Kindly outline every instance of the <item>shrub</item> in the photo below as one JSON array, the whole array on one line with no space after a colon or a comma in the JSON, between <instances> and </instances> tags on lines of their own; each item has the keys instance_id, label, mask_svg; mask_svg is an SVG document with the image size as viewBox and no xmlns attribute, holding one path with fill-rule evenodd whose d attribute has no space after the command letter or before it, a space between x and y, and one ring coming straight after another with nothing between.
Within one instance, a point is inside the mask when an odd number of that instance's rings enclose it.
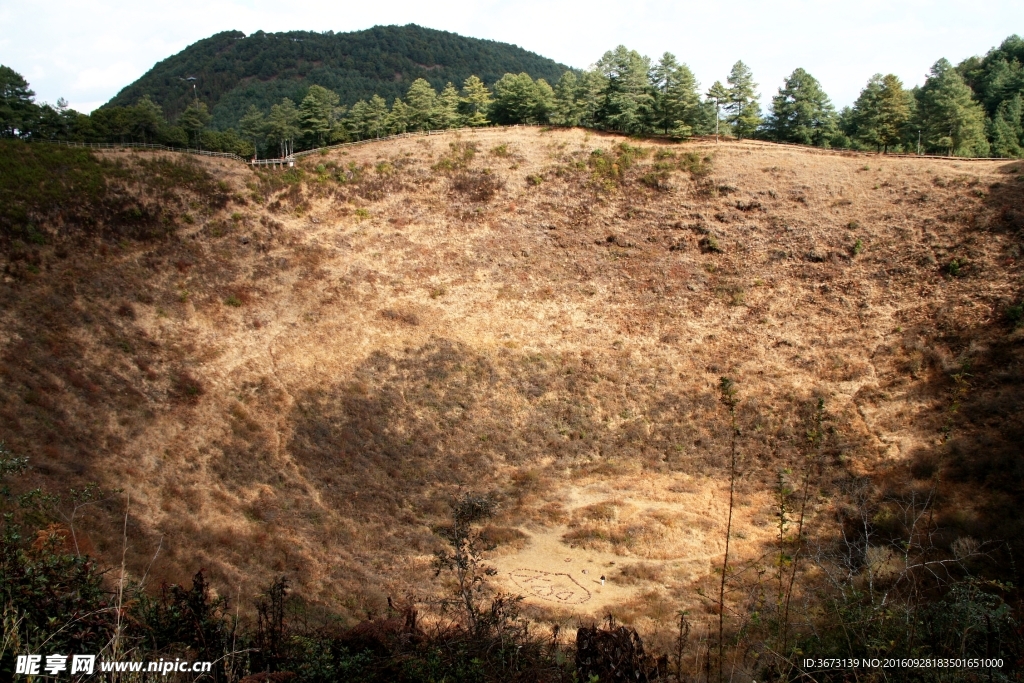
<instances>
[{"instance_id":1,"label":"shrub","mask_svg":"<svg viewBox=\"0 0 1024 683\"><path fill-rule=\"evenodd\" d=\"M654 170L642 176L640 182L649 188L662 191L670 189L670 185L669 181L670 175L666 170Z\"/></svg>"},{"instance_id":2,"label":"shrub","mask_svg":"<svg viewBox=\"0 0 1024 683\"><path fill-rule=\"evenodd\" d=\"M468 167L475 155L479 150L477 144L472 142L456 141L449 144L449 152L439 160L432 168L437 171L450 172L459 170L463 170Z\"/></svg>"},{"instance_id":3,"label":"shrub","mask_svg":"<svg viewBox=\"0 0 1024 683\"><path fill-rule=\"evenodd\" d=\"M702 252L707 253L722 253L723 249L720 245L718 240L714 234L708 234L699 240L699 246Z\"/></svg>"},{"instance_id":4,"label":"shrub","mask_svg":"<svg viewBox=\"0 0 1024 683\"><path fill-rule=\"evenodd\" d=\"M504 186L504 181L492 173L486 171L463 171L453 176L449 182L449 193L461 195L472 201L479 202L485 202L491 200Z\"/></svg>"},{"instance_id":5,"label":"shrub","mask_svg":"<svg viewBox=\"0 0 1024 683\"><path fill-rule=\"evenodd\" d=\"M389 309L381 310L381 316L385 319L414 326L419 324L419 318L413 313L397 311Z\"/></svg>"},{"instance_id":6,"label":"shrub","mask_svg":"<svg viewBox=\"0 0 1024 683\"><path fill-rule=\"evenodd\" d=\"M681 157L679 163L680 169L689 172L693 178L698 179L706 177L712 172L713 164L713 157L709 155L703 155L698 152L688 152Z\"/></svg>"},{"instance_id":7,"label":"shrub","mask_svg":"<svg viewBox=\"0 0 1024 683\"><path fill-rule=\"evenodd\" d=\"M201 382L190 374L187 370L181 370L174 375L172 379L172 385L170 393L173 398L180 402L193 404L198 403L199 399L206 392Z\"/></svg>"},{"instance_id":8,"label":"shrub","mask_svg":"<svg viewBox=\"0 0 1024 683\"><path fill-rule=\"evenodd\" d=\"M1021 302L1008 307L1006 313L1006 318L1011 325L1015 327L1020 326L1024 321L1024 299Z\"/></svg>"},{"instance_id":9,"label":"shrub","mask_svg":"<svg viewBox=\"0 0 1024 683\"><path fill-rule=\"evenodd\" d=\"M610 150L596 149L591 153L587 161L587 165L591 170L593 178L603 184L624 182L626 172L639 160L647 156L648 150L637 146L633 146L625 142L613 146Z\"/></svg>"}]
</instances>

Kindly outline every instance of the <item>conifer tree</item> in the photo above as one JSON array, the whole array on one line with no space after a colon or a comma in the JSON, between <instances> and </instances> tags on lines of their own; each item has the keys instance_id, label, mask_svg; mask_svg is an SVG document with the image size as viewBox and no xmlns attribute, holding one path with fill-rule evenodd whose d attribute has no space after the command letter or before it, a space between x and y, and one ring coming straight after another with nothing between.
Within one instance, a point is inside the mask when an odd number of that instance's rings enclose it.
<instances>
[{"instance_id":1,"label":"conifer tree","mask_svg":"<svg viewBox=\"0 0 1024 683\"><path fill-rule=\"evenodd\" d=\"M655 118L657 126L666 134L671 133L678 137L689 137L699 124L700 112L700 97L698 93L698 84L692 72L687 65L678 63L675 56L666 52L652 70L651 75L655 88Z\"/></svg>"},{"instance_id":2,"label":"conifer tree","mask_svg":"<svg viewBox=\"0 0 1024 683\"><path fill-rule=\"evenodd\" d=\"M496 123L508 124L527 123L525 124L546 123L550 112L554 105L554 92L548 83L542 79L535 82L526 72L518 74L506 74L494 84L494 102L492 106L492 116Z\"/></svg>"},{"instance_id":3,"label":"conifer tree","mask_svg":"<svg viewBox=\"0 0 1024 683\"><path fill-rule=\"evenodd\" d=\"M205 102L195 101L178 117L178 123L186 132L194 142L197 148L200 146L200 134L210 120L210 115ZM121 134L128 132L130 125L126 116L120 117L117 124ZM123 109L120 113L124 114Z\"/></svg>"},{"instance_id":4,"label":"conifer tree","mask_svg":"<svg viewBox=\"0 0 1024 683\"><path fill-rule=\"evenodd\" d=\"M554 90L546 80L542 78L538 78L534 83L535 103L533 114L536 123L548 123L550 120L550 115L554 105Z\"/></svg>"},{"instance_id":5,"label":"conifer tree","mask_svg":"<svg viewBox=\"0 0 1024 683\"><path fill-rule=\"evenodd\" d=\"M579 117L579 125L594 127L598 125L599 115L607 96L608 88L608 81L602 72L595 68L582 73L578 78L575 99L577 113Z\"/></svg>"},{"instance_id":6,"label":"conifer tree","mask_svg":"<svg viewBox=\"0 0 1024 683\"><path fill-rule=\"evenodd\" d=\"M736 137L741 139L752 137L761 123L761 112L756 91L758 84L754 82L752 72L741 60L734 64L727 80L730 86L728 90L728 98L726 109L728 115L727 120L731 126Z\"/></svg>"},{"instance_id":7,"label":"conifer tree","mask_svg":"<svg viewBox=\"0 0 1024 683\"><path fill-rule=\"evenodd\" d=\"M240 129L243 135L252 141L255 149L259 149L262 141L265 135L266 121L262 112L254 105L250 105L245 114L240 121Z\"/></svg>"},{"instance_id":8,"label":"conifer tree","mask_svg":"<svg viewBox=\"0 0 1024 683\"><path fill-rule=\"evenodd\" d=\"M714 130L717 140L719 133L719 126L721 119L721 113L722 103L728 101L729 95L729 91L720 81L716 81L706 94L707 99L714 102L715 112L715 125Z\"/></svg>"},{"instance_id":9,"label":"conifer tree","mask_svg":"<svg viewBox=\"0 0 1024 683\"><path fill-rule=\"evenodd\" d=\"M893 74L883 75L875 74L861 92L854 105L850 119L852 125L851 136L861 144L873 147L884 153L897 146L906 139L913 108L913 99L910 93L905 90L899 78Z\"/></svg>"},{"instance_id":10,"label":"conifer tree","mask_svg":"<svg viewBox=\"0 0 1024 683\"><path fill-rule=\"evenodd\" d=\"M453 84L449 82L436 99L431 119L433 128L440 129L447 129L459 127L462 118L459 112L460 99L458 91Z\"/></svg>"},{"instance_id":11,"label":"conifer tree","mask_svg":"<svg viewBox=\"0 0 1024 683\"><path fill-rule=\"evenodd\" d=\"M989 152L989 146L984 133L984 110L973 98L973 93L962 77L946 59L940 59L932 68L928 77L918 93L919 118L928 148L959 156L986 156Z\"/></svg>"},{"instance_id":12,"label":"conifer tree","mask_svg":"<svg viewBox=\"0 0 1024 683\"><path fill-rule=\"evenodd\" d=\"M301 134L300 123L300 114L292 99L285 98L278 104L272 106L267 122L267 133L268 141L279 145L281 156L286 157L291 155L294 150L294 140Z\"/></svg>"},{"instance_id":13,"label":"conifer tree","mask_svg":"<svg viewBox=\"0 0 1024 683\"><path fill-rule=\"evenodd\" d=\"M429 128L434 110L437 93L425 79L419 78L412 83L407 93L406 102L408 109L407 121L409 130L425 130Z\"/></svg>"},{"instance_id":14,"label":"conifer tree","mask_svg":"<svg viewBox=\"0 0 1024 683\"><path fill-rule=\"evenodd\" d=\"M652 130L655 124L655 101L654 90L648 77L651 69L650 59L621 45L614 50L606 52L596 65L607 83L605 96L602 108L598 112L599 120L605 127L629 133L642 133Z\"/></svg>"},{"instance_id":15,"label":"conifer tree","mask_svg":"<svg viewBox=\"0 0 1024 683\"><path fill-rule=\"evenodd\" d=\"M132 109L130 114L133 138L137 137L144 143L156 140L164 123L163 109L147 94L142 97ZM62 101L58 100L58 108ZM66 103L64 109L66 110Z\"/></svg>"},{"instance_id":16,"label":"conifer tree","mask_svg":"<svg viewBox=\"0 0 1024 683\"><path fill-rule=\"evenodd\" d=\"M493 101L490 92L485 85L477 76L473 75L466 79L463 85L462 94L460 101L460 111L464 118L466 125L475 127L489 124L488 115Z\"/></svg>"},{"instance_id":17,"label":"conifer tree","mask_svg":"<svg viewBox=\"0 0 1024 683\"><path fill-rule=\"evenodd\" d=\"M991 50L983 57L970 57L955 68L975 94L976 99L983 105L988 116L994 120L1000 104L1013 98L1017 94L1024 94L1024 38L1018 35L1013 35L1004 40L999 47Z\"/></svg>"},{"instance_id":18,"label":"conifer tree","mask_svg":"<svg viewBox=\"0 0 1024 683\"><path fill-rule=\"evenodd\" d=\"M363 116L363 127L367 138L379 138L385 136L387 132L388 117L389 113L386 101L380 96L375 94L367 103Z\"/></svg>"},{"instance_id":19,"label":"conifer tree","mask_svg":"<svg viewBox=\"0 0 1024 683\"><path fill-rule=\"evenodd\" d=\"M581 112L577 102L578 79L573 71L565 71L554 87L554 99L550 118L552 123L567 126L576 126L580 124Z\"/></svg>"},{"instance_id":20,"label":"conifer tree","mask_svg":"<svg viewBox=\"0 0 1024 683\"><path fill-rule=\"evenodd\" d=\"M409 111L408 107L401 98L396 98L393 104L387 120L387 127L390 134L401 134L407 132L408 126L408 115Z\"/></svg>"},{"instance_id":21,"label":"conifer tree","mask_svg":"<svg viewBox=\"0 0 1024 683\"><path fill-rule=\"evenodd\" d=\"M990 135L992 142L992 153L997 156L1011 158L1018 158L1024 155L1024 98L1018 93L1012 99L1001 102L996 111L996 117L992 120Z\"/></svg>"},{"instance_id":22,"label":"conifer tree","mask_svg":"<svg viewBox=\"0 0 1024 683\"><path fill-rule=\"evenodd\" d=\"M340 98L335 92L318 85L312 85L300 105L300 116L303 133L313 139L315 143L322 146L329 138L335 127L338 115L337 111Z\"/></svg>"},{"instance_id":23,"label":"conifer tree","mask_svg":"<svg viewBox=\"0 0 1024 683\"><path fill-rule=\"evenodd\" d=\"M829 147L836 132L836 117L834 108L817 80L802 68L797 68L785 81L778 94L772 99L771 113L765 124L766 132L769 138L777 141Z\"/></svg>"},{"instance_id":24,"label":"conifer tree","mask_svg":"<svg viewBox=\"0 0 1024 683\"><path fill-rule=\"evenodd\" d=\"M368 128L368 103L364 100L359 100L351 107L346 121L349 134L353 139L360 140L365 139L369 137Z\"/></svg>"},{"instance_id":25,"label":"conifer tree","mask_svg":"<svg viewBox=\"0 0 1024 683\"><path fill-rule=\"evenodd\" d=\"M14 137L26 129L35 113L34 92L30 89L27 81L18 73L6 66L0 65L0 137Z\"/></svg>"}]
</instances>

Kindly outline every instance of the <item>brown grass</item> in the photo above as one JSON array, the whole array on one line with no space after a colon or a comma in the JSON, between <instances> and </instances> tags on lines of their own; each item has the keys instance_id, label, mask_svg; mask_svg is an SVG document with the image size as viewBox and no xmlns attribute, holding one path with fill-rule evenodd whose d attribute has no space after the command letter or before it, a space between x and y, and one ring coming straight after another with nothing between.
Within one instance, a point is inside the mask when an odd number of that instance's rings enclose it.
<instances>
[{"instance_id":1,"label":"brown grass","mask_svg":"<svg viewBox=\"0 0 1024 683\"><path fill-rule=\"evenodd\" d=\"M223 586L255 585L282 571L314 599L345 602L353 614L379 607L385 586L431 590L428 563L449 498L463 490L491 492L500 501L502 519L488 532L504 554L526 543L519 528L552 528L568 545L647 560L611 576L639 611L663 599L634 589L657 582L678 597L708 573L720 547L721 488L728 432L715 395L719 376L729 375L739 386L747 506L737 507L737 556L757 556L770 538L769 487L778 468L799 462L807 405L823 396L836 434L828 462L835 472L893 482L950 471L960 486L989 487L1010 450L1007 428L1019 418L1021 332L1006 325L1002 311L1020 299L1021 185L1010 164L878 158L851 158L755 144L635 143L641 152L622 152L620 137L526 129L384 142L310 158L294 176L257 175L225 161L196 162L231 189L194 204L171 236L146 243L77 237L8 254L0 287L0 437L13 452L30 456L37 482L56 486L92 481L132 491L134 545L128 560L140 575L163 536L160 574L178 580L201 565ZM119 550L116 515L97 511L89 533L109 561ZM969 362L973 393L951 414L951 375ZM967 520L995 519L996 508L970 496L956 498ZM629 163L592 163L595 148ZM572 502L586 486L608 487L606 493ZM642 507L644 496L665 499L656 510ZM824 501L815 512L824 521L832 502ZM970 264L951 275L949 262Z\"/></svg>"}]
</instances>

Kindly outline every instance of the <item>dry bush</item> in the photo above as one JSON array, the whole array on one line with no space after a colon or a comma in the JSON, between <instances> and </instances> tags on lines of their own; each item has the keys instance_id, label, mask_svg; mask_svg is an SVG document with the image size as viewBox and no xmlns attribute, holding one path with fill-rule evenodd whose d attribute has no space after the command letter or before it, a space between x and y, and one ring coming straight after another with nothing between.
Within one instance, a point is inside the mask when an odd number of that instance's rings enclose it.
<instances>
[{"instance_id":1,"label":"dry bush","mask_svg":"<svg viewBox=\"0 0 1024 683\"><path fill-rule=\"evenodd\" d=\"M415 326L419 324L419 318L415 313L409 312L397 311L390 309L385 309L380 312L381 317L385 319L397 322L400 322L407 325Z\"/></svg>"},{"instance_id":2,"label":"dry bush","mask_svg":"<svg viewBox=\"0 0 1024 683\"><path fill-rule=\"evenodd\" d=\"M504 181L492 172L487 171L467 170L454 174L449 181L448 185L450 194L462 197L475 202L489 202L505 185Z\"/></svg>"},{"instance_id":3,"label":"dry bush","mask_svg":"<svg viewBox=\"0 0 1024 683\"><path fill-rule=\"evenodd\" d=\"M193 375L190 371L182 369L175 372L172 376L169 394L175 401L182 403L194 404L198 402L205 392L205 388L200 380Z\"/></svg>"},{"instance_id":4,"label":"dry bush","mask_svg":"<svg viewBox=\"0 0 1024 683\"><path fill-rule=\"evenodd\" d=\"M654 564L646 563L635 563L620 567L617 572L610 577L611 582L623 585L632 585L642 582L661 583L664 577L664 573L662 569Z\"/></svg>"},{"instance_id":5,"label":"dry bush","mask_svg":"<svg viewBox=\"0 0 1024 683\"><path fill-rule=\"evenodd\" d=\"M504 526L486 525L480 530L480 539L487 547L494 548L501 548L522 549L526 544L527 537L523 532L516 528Z\"/></svg>"}]
</instances>

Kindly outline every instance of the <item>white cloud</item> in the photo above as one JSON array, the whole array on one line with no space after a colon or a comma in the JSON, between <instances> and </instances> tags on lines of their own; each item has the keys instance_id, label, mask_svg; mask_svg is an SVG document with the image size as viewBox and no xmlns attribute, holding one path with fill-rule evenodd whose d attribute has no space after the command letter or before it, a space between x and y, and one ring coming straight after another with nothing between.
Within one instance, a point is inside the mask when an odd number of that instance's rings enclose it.
<instances>
[{"instance_id":1,"label":"white cloud","mask_svg":"<svg viewBox=\"0 0 1024 683\"><path fill-rule=\"evenodd\" d=\"M122 61L101 67L90 67L80 70L71 86L73 93L82 92L109 91L115 92L138 76L137 71L131 63Z\"/></svg>"},{"instance_id":2,"label":"white cloud","mask_svg":"<svg viewBox=\"0 0 1024 683\"><path fill-rule=\"evenodd\" d=\"M457 2L399 0L383 3L339 3L333 0L282 3L276 0L193 0L141 2L118 0L94 2L54 0L46 5L10 1L0 8L0 61L27 76L41 101L54 101L62 95L81 111L107 100L162 59L217 31L357 30L380 24L417 24L470 36L514 43L572 66L584 68L619 43L655 57L668 50L690 65L705 86L726 76L732 63L741 58L753 69L765 102L794 68L803 67L817 77L838 105L849 104L873 72L894 72L909 85L921 83L931 64L943 55L955 63L972 54L981 54L1024 25L1024 2L995 0L973 10L951 0L922 1L863 0L859 3L800 0L781 0L771 3L737 0L728 4L644 0L627 4L605 0L561 2L546 0L469 0Z\"/></svg>"}]
</instances>

